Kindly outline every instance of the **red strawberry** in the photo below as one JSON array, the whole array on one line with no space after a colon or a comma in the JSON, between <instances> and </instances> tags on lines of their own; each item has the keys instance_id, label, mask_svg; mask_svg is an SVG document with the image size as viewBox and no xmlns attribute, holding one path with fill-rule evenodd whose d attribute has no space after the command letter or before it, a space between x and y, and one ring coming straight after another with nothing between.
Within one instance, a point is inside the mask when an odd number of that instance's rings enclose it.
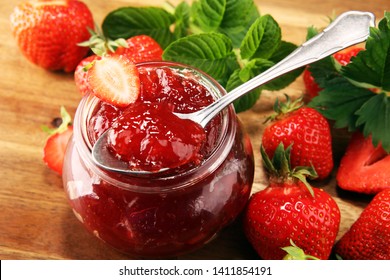
<instances>
[{"instance_id":1,"label":"red strawberry","mask_svg":"<svg viewBox=\"0 0 390 280\"><path fill-rule=\"evenodd\" d=\"M305 88L305 96L307 99L307 101L309 101L313 98L318 95L318 93L322 90L315 81L315 80L310 71L309 68L305 68L305 69L303 73L303 80Z\"/></svg>"},{"instance_id":2,"label":"red strawberry","mask_svg":"<svg viewBox=\"0 0 390 280\"><path fill-rule=\"evenodd\" d=\"M285 152L283 144L280 143L271 162L263 147L261 150L265 167L270 172L269 184L264 190L254 193L251 197L244 215L244 231L249 241L262 259L282 259L287 255L283 248L290 245L290 239L308 255L321 259L328 259L339 229L340 219L340 212L338 206L331 196L321 189L311 187L304 178L308 175L315 175L314 169L301 167L292 169L289 163L290 146Z\"/></svg>"},{"instance_id":3,"label":"red strawberry","mask_svg":"<svg viewBox=\"0 0 390 280\"><path fill-rule=\"evenodd\" d=\"M152 38L146 35L139 35L130 38L126 40L128 47L118 47L115 53L118 54L123 54L129 58L135 63L151 61L162 61L162 56L163 50L157 42Z\"/></svg>"},{"instance_id":4,"label":"red strawberry","mask_svg":"<svg viewBox=\"0 0 390 280\"><path fill-rule=\"evenodd\" d=\"M291 163L292 167L301 166L308 166L312 165L315 169L318 175L318 179L323 179L328 177L333 168L332 140L329 125L326 119L318 112L314 109L306 107L302 107L303 104L300 98L293 102L287 97L286 103L280 103L277 100L274 107L277 115L271 117L272 122L265 128L262 138L262 144L269 157L273 157L275 151L280 142L287 146L292 145L291 158Z\"/></svg>"},{"instance_id":5,"label":"red strawberry","mask_svg":"<svg viewBox=\"0 0 390 280\"><path fill-rule=\"evenodd\" d=\"M307 67L304 71L303 76L303 80L305 88L305 94L307 95L308 99L309 100L317 96L321 89L315 81L313 76L312 76L310 72L309 67ZM353 46L353 47L348 48L334 54L333 57L343 66L348 65L346 64L350 63L351 58L357 55L363 49L358 47Z\"/></svg>"},{"instance_id":6,"label":"red strawberry","mask_svg":"<svg viewBox=\"0 0 390 280\"><path fill-rule=\"evenodd\" d=\"M21 4L16 7L10 18L12 30L21 51L31 62L49 70L63 70L67 72L73 71L81 60L88 53L88 48L78 46L77 44L88 39L90 35L87 28L94 28L93 18L89 8L82 2L75 0L40 0L26 2Z\"/></svg>"},{"instance_id":7,"label":"red strawberry","mask_svg":"<svg viewBox=\"0 0 390 280\"><path fill-rule=\"evenodd\" d=\"M107 55L95 60L92 66L87 72L87 76L88 86L92 94L96 95L100 99L109 103L115 106L122 107L126 106L136 101L140 92L140 82L138 70L133 62L125 56L113 54L114 55Z\"/></svg>"},{"instance_id":8,"label":"red strawberry","mask_svg":"<svg viewBox=\"0 0 390 280\"><path fill-rule=\"evenodd\" d=\"M360 216L351 227L348 232L344 234L335 247L335 253L344 259L361 260L390 260L390 189L386 189L378 193L363 211Z\"/></svg>"},{"instance_id":9,"label":"red strawberry","mask_svg":"<svg viewBox=\"0 0 390 280\"><path fill-rule=\"evenodd\" d=\"M333 55L334 58L343 66L344 66L350 63L351 59L356 56L359 52L363 50L363 48L355 47L353 46L338 52Z\"/></svg>"},{"instance_id":10,"label":"red strawberry","mask_svg":"<svg viewBox=\"0 0 390 280\"><path fill-rule=\"evenodd\" d=\"M57 129L51 130L44 128L51 134L46 141L43 151L43 160L49 168L61 175L62 171L63 162L66 148L70 138L73 132L73 127L70 125L71 119L69 115L62 106L61 110L62 120L61 124Z\"/></svg>"},{"instance_id":11,"label":"red strawberry","mask_svg":"<svg viewBox=\"0 0 390 280\"><path fill-rule=\"evenodd\" d=\"M336 177L337 182L341 189L368 194L375 194L381 191L381 190L390 188L390 155L384 150L380 144L376 148L372 143L371 137L364 138L364 136L359 132L354 133L342 158L340 164Z\"/></svg>"},{"instance_id":12,"label":"red strawberry","mask_svg":"<svg viewBox=\"0 0 390 280\"><path fill-rule=\"evenodd\" d=\"M74 74L74 78L76 86L81 94L82 95L84 95L90 92L87 76L87 73L89 66L92 66L92 62L97 59L98 59L98 55L92 55L82 60L76 68Z\"/></svg>"}]
</instances>

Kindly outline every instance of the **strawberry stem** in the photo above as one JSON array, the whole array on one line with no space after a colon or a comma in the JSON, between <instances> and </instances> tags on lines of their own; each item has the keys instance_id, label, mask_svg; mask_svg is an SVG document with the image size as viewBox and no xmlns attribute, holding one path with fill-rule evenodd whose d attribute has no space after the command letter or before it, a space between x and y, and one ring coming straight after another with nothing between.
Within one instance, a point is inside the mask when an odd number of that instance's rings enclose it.
<instances>
[{"instance_id":1,"label":"strawberry stem","mask_svg":"<svg viewBox=\"0 0 390 280\"><path fill-rule=\"evenodd\" d=\"M64 106L61 106L60 111L61 119L62 121L59 127L53 128L49 128L49 127L44 125L41 127L43 131L49 133L47 134L52 135L56 133L61 133L67 130L69 125L71 125L72 121L72 119L70 115L67 111Z\"/></svg>"},{"instance_id":2,"label":"strawberry stem","mask_svg":"<svg viewBox=\"0 0 390 280\"><path fill-rule=\"evenodd\" d=\"M260 149L264 165L266 169L269 173L271 177L286 181L289 179L293 178L297 179L303 183L306 187L312 196L314 197L314 193L312 188L307 181L307 177L312 178L312 179L318 177L318 176L313 166L308 167L306 166L298 166L292 169L291 166L290 156L292 145L288 146L285 150L283 142L280 142L275 151L274 155L271 160L261 144Z\"/></svg>"},{"instance_id":3,"label":"strawberry stem","mask_svg":"<svg viewBox=\"0 0 390 280\"><path fill-rule=\"evenodd\" d=\"M294 243L292 239L290 239L290 242L291 246L280 248L288 253L286 255L283 259L284 260L318 260L320 259L314 256L305 254L305 252Z\"/></svg>"},{"instance_id":4,"label":"strawberry stem","mask_svg":"<svg viewBox=\"0 0 390 280\"><path fill-rule=\"evenodd\" d=\"M281 117L287 114L297 110L303 106L304 105L303 98L304 97L300 97L294 100L290 100L292 99L286 94L285 93L286 101L284 102L280 102L278 98L276 100L273 107L274 113L267 118L264 122L265 123L269 121L272 121Z\"/></svg>"}]
</instances>

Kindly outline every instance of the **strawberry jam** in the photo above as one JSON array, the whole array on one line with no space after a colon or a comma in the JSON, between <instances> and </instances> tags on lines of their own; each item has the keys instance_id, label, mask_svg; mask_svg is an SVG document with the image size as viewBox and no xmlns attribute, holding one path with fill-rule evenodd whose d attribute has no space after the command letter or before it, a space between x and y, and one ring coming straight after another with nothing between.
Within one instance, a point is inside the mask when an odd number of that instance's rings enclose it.
<instances>
[{"instance_id":1,"label":"strawberry jam","mask_svg":"<svg viewBox=\"0 0 390 280\"><path fill-rule=\"evenodd\" d=\"M228 108L208 124L205 129L190 121L178 119L172 112L193 112L206 106L225 93L222 87L207 75L182 65L165 62L137 64L140 73L141 93L136 103L119 109L87 94L78 107L74 123L74 135L68 147L63 168L63 182L71 206L76 216L91 233L108 244L121 251L135 256L150 257L165 257L180 254L199 248L210 240L224 227L234 220L243 209L249 197L253 180L254 169L252 148L248 136L244 133L232 107ZM110 127L114 128L111 137L113 153L118 155L132 166L142 169L151 170L160 166L172 166L167 172L144 175L128 175L104 170L94 164L91 157L91 148L101 134ZM140 137L141 140L125 145L132 137ZM139 149L141 141L147 142ZM132 125L131 132L125 128Z\"/></svg>"}]
</instances>

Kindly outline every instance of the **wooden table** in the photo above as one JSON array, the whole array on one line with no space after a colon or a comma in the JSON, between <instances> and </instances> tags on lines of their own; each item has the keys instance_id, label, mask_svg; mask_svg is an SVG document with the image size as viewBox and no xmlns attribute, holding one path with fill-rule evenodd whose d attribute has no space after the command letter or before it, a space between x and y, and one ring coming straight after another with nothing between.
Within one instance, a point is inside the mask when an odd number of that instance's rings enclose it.
<instances>
[{"instance_id":1,"label":"wooden table","mask_svg":"<svg viewBox=\"0 0 390 280\"><path fill-rule=\"evenodd\" d=\"M0 8L0 58L2 67L0 81L0 220L0 259L125 259L129 257L109 248L88 234L74 216L65 198L61 178L45 166L42 160L42 149L47 135L40 129L41 125L50 123L53 118L59 115L59 108L63 104L73 115L80 99L74 83L72 74L55 73L46 71L28 62L20 53L12 37L9 26L9 16L19 0L2 1ZM374 12L378 19L383 17L384 10L390 10L390 0L357 1L353 0L308 0L302 1L280 0L257 0L258 6L262 14L270 13L281 25L284 39L299 44L305 40L306 28L311 25L322 27L327 25L328 17L349 10L362 10ZM255 153L256 167L256 175L253 191L263 188L267 182L260 163L259 147L263 126L263 116L267 115L275 98L285 92L296 96L301 94L304 89L300 78L287 89L274 93L264 93L254 108L239 115L251 137ZM188 255L181 256L180 259L252 259L257 257L244 238L239 221L222 232L220 236L200 250ZM338 238L346 231L369 201L370 197L342 192L336 186L333 178L320 184L335 197L341 209L342 221ZM85 0L94 15L96 21L99 25L107 13L119 7L144 4L146 1L121 1ZM163 1L147 1L148 5L161 5ZM335 155L337 159L345 142L344 140ZM174 5L180 0L171 0Z\"/></svg>"}]
</instances>

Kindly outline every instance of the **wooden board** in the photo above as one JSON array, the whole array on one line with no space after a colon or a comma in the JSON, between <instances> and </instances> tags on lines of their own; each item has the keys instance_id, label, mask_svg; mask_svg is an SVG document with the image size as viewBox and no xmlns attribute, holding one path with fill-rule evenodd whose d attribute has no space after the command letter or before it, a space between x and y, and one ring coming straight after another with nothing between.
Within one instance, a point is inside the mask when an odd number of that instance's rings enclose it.
<instances>
[{"instance_id":1,"label":"wooden board","mask_svg":"<svg viewBox=\"0 0 390 280\"><path fill-rule=\"evenodd\" d=\"M15 5L22 1L12 0L3 2L0 6L0 64L2 68L0 82L0 235L0 259L123 259L130 258L108 247L88 234L74 216L65 198L60 177L46 167L42 160L42 149L47 135L39 128L43 124L49 124L53 118L59 115L59 108L63 104L73 115L80 99L71 74L48 72L28 62L20 53L12 36L9 26L9 17ZM386 0L363 1L347 0L311 0L301 1L279 0L257 0L258 6L262 14L270 14L281 24L284 39L299 44L305 40L306 28L311 25L322 27L328 25L328 18L348 10L361 10L374 12L378 19L382 18L385 10L390 10L390 2ZM286 93L297 96L303 93L303 82L299 79L283 92L264 93L255 107L239 116L251 138L255 153L256 167L256 174L253 192L264 188L266 181L261 165L259 150L264 118L269 112L276 97ZM180 257L180 259L252 259L257 257L243 235L239 220L226 229L215 239L200 250ZM338 239L356 219L371 197L347 193L338 189L333 178L318 184L334 196L341 209L342 220ZM143 5L145 1L121 1L85 0L94 14L95 20L99 25L107 13L117 8L127 5ZM335 157L338 159L346 143L345 135L337 133ZM147 1L147 5L156 6L161 5L163 1ZM174 4L181 2L170 0Z\"/></svg>"}]
</instances>

